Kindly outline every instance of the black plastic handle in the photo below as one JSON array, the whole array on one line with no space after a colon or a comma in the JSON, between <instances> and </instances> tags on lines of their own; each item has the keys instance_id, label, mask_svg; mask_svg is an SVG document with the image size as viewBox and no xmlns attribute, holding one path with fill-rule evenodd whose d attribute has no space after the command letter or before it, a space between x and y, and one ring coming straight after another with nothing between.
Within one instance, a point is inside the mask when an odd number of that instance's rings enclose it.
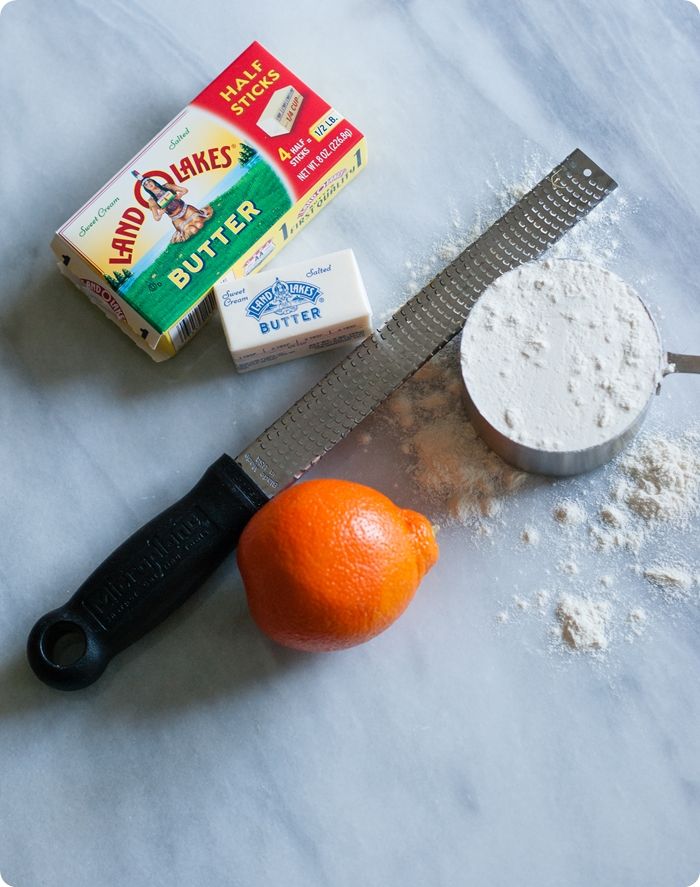
<instances>
[{"instance_id":1,"label":"black plastic handle","mask_svg":"<svg viewBox=\"0 0 700 887\"><path fill-rule=\"evenodd\" d=\"M73 690L85 687L97 680L113 657L162 621L192 594L235 547L245 524L268 499L229 456L224 455L209 467L199 482L190 492L135 533L101 564L66 604L42 616L33 627L28 638L27 653L31 667L43 682L58 689Z\"/></svg>"}]
</instances>

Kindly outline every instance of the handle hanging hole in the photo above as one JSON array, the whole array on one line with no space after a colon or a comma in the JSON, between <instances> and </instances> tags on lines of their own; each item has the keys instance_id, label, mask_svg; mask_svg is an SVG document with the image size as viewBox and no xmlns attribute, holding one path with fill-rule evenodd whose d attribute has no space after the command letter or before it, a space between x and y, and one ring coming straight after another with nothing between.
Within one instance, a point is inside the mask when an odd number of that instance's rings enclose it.
<instances>
[{"instance_id":1,"label":"handle hanging hole","mask_svg":"<svg viewBox=\"0 0 700 887\"><path fill-rule=\"evenodd\" d=\"M582 170L584 177L589 177L592 175L592 171L590 168L586 168Z\"/></svg>"},{"instance_id":2,"label":"handle hanging hole","mask_svg":"<svg viewBox=\"0 0 700 887\"><path fill-rule=\"evenodd\" d=\"M85 634L82 628L73 622L61 621L50 626L43 636L41 644L44 655L52 664L61 667L67 667L75 664L83 657L87 648L87 642Z\"/></svg>"}]
</instances>

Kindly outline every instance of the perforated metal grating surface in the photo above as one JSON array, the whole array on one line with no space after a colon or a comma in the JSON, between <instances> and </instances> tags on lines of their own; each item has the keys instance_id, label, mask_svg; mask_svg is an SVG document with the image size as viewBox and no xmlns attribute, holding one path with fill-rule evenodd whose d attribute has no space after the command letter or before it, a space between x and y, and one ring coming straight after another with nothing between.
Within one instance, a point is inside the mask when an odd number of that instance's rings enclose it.
<instances>
[{"instance_id":1,"label":"perforated metal grating surface","mask_svg":"<svg viewBox=\"0 0 700 887\"><path fill-rule=\"evenodd\" d=\"M617 186L613 179L578 149L553 170L416 295L403 305L382 328L365 340L248 447L235 460L269 498L298 477L360 423L385 398L460 331L472 306L489 284L511 268L538 257Z\"/></svg>"}]
</instances>

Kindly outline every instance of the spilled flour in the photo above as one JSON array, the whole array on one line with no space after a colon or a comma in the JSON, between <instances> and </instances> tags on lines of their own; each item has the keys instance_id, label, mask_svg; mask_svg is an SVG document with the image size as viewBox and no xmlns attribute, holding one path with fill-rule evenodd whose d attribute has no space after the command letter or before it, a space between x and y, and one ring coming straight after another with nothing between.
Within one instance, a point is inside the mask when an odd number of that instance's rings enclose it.
<instances>
[{"instance_id":1,"label":"spilled flour","mask_svg":"<svg viewBox=\"0 0 700 887\"><path fill-rule=\"evenodd\" d=\"M411 478L424 499L431 518L442 527L465 527L473 545L480 539L509 551L509 558L519 557L517 549L533 551L547 586L513 594L508 605L498 610L497 621L511 626L526 618L545 620L564 649L600 655L609 649L612 637L632 642L646 632L655 602L670 606L694 601L700 596L697 575L663 534L666 529L674 538L700 508L700 437L695 430L676 436L642 431L632 446L603 471L607 481L594 493L586 476L558 482L526 474L508 465L484 445L469 422L461 398L461 382L456 347L451 343L388 401L386 417L403 453L408 456ZM518 531L515 542L507 540L508 519L518 497L537 487L544 500ZM646 550L663 543L664 559L656 555L644 562ZM592 577L588 564L600 559L600 572ZM621 590L635 578L633 597ZM556 495L563 484L569 495Z\"/></svg>"},{"instance_id":2,"label":"spilled flour","mask_svg":"<svg viewBox=\"0 0 700 887\"><path fill-rule=\"evenodd\" d=\"M559 598L556 609L556 615L560 623L562 639L571 647L580 650L605 650L608 645L608 635L610 619L612 608L608 601L592 601L576 595L565 593Z\"/></svg>"},{"instance_id":3,"label":"spilled flour","mask_svg":"<svg viewBox=\"0 0 700 887\"><path fill-rule=\"evenodd\" d=\"M586 514L582 506L579 502L570 500L562 500L556 504L553 510L553 516L560 524L569 525L577 525L583 523L586 518Z\"/></svg>"},{"instance_id":4,"label":"spilled flour","mask_svg":"<svg viewBox=\"0 0 700 887\"><path fill-rule=\"evenodd\" d=\"M439 508L446 506L446 513L441 515L441 523L470 525L487 534L491 530L483 518L494 518L500 511L504 497L524 484L530 476L506 464L482 442L468 421L461 405L462 380L459 373L454 344L450 344L414 376L407 385L389 399L387 407L395 427L403 432L401 448L404 453L413 457L412 475L416 484L432 503Z\"/></svg>"},{"instance_id":5,"label":"spilled flour","mask_svg":"<svg viewBox=\"0 0 700 887\"><path fill-rule=\"evenodd\" d=\"M623 477L614 491L614 498L625 505L635 514L648 521L662 520L687 525L689 518L698 510L698 489L700 485L700 434L691 430L676 440L659 435L647 436L633 446L620 462Z\"/></svg>"},{"instance_id":6,"label":"spilled flour","mask_svg":"<svg viewBox=\"0 0 700 887\"><path fill-rule=\"evenodd\" d=\"M488 194L482 206L477 207L473 220L466 222L456 206L450 211L449 232L434 244L430 250L405 261L408 277L404 293L407 298L418 291L502 215L531 190L552 167L552 159L533 152L524 161L525 168L517 178L496 166L495 178L486 182ZM616 258L620 248L619 232L621 223L627 215L637 209L625 196L616 192L593 212L583 218L559 241L547 250L547 258L572 258L604 265ZM390 309L381 316L385 320L395 309Z\"/></svg>"},{"instance_id":7,"label":"spilled flour","mask_svg":"<svg viewBox=\"0 0 700 887\"><path fill-rule=\"evenodd\" d=\"M698 584L699 578L695 576L687 565L680 563L656 563L642 570L643 577L652 584L667 603L686 601L692 596L694 588Z\"/></svg>"},{"instance_id":8,"label":"spilled flour","mask_svg":"<svg viewBox=\"0 0 700 887\"><path fill-rule=\"evenodd\" d=\"M689 531L700 506L700 435L696 429L677 435L643 430L631 447L598 474L594 483L588 476L558 482L528 475L504 463L483 444L465 416L457 339L453 341L389 399L382 413L408 462L413 484L424 500L423 508L439 526L463 532L465 544L496 547L518 566L516 574L528 577L501 592L496 621L509 633L519 625L543 623L542 639L549 645L553 636L557 648L604 657L615 641L631 643L649 633L649 626L665 609L691 605L700 599L699 567L689 564L681 532ZM408 262L409 278L406 295L416 292L541 177L548 164L542 163L517 185L496 185L488 212L466 227L455 212L452 221L453 232L423 257ZM622 215L630 209L615 194L547 253L603 263L614 258L618 248L614 235Z\"/></svg>"}]
</instances>

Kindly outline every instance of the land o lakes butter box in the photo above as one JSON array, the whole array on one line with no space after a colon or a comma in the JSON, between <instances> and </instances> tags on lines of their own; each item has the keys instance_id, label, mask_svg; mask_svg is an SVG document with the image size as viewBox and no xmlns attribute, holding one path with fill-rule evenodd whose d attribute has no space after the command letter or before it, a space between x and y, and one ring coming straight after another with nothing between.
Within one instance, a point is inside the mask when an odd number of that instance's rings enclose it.
<instances>
[{"instance_id":1,"label":"land o lakes butter box","mask_svg":"<svg viewBox=\"0 0 700 887\"><path fill-rule=\"evenodd\" d=\"M156 361L173 356L207 320L215 308L212 286L226 271L242 277L261 267L324 207L366 164L366 142L361 132L256 42L228 67L67 222L57 232L52 242L60 270Z\"/></svg>"}]
</instances>

